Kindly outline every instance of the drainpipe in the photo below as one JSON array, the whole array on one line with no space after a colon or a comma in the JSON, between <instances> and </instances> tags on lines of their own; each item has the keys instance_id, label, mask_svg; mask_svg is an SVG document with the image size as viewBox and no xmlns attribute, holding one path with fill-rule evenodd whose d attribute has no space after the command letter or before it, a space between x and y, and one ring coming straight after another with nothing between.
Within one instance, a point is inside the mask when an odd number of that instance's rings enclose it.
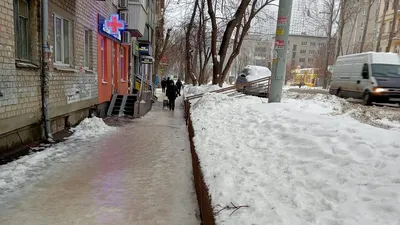
<instances>
[{"instance_id":1,"label":"drainpipe","mask_svg":"<svg viewBox=\"0 0 400 225\"><path fill-rule=\"evenodd\" d=\"M41 73L42 77L42 105L44 124L45 135L47 140L51 142L53 141L53 139L51 131L49 111L48 105L49 91L48 80L49 82L49 69L48 62L49 64L50 51L48 41L48 24L49 20L48 11L48 0L42 0L42 69Z\"/></svg>"}]
</instances>

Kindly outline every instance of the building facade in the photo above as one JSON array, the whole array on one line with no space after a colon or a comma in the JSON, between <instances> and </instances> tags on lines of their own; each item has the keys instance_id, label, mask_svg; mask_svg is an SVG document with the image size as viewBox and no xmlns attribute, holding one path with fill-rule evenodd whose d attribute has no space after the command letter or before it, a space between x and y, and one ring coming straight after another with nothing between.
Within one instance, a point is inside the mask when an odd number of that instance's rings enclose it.
<instances>
[{"instance_id":1,"label":"building facade","mask_svg":"<svg viewBox=\"0 0 400 225\"><path fill-rule=\"evenodd\" d=\"M291 68L301 67L299 68L308 68L313 67L314 63L314 56L321 54L320 49L324 47L326 43L327 39L326 37L313 36L301 35L289 35L288 41L289 45L288 49L287 62Z\"/></svg>"},{"instance_id":2,"label":"building facade","mask_svg":"<svg viewBox=\"0 0 400 225\"><path fill-rule=\"evenodd\" d=\"M396 17L396 22L394 31L395 31L392 41L391 45L389 46L389 50L390 52L394 52L400 54L400 31L399 33L400 25L400 15L399 11L395 12L394 10L393 1L390 1L388 9L384 18L383 15L385 1L379 1L380 6L378 23L379 27L380 30L381 28L380 26L383 19L383 25L382 30L383 32L379 51L383 51L382 52L386 51L386 48L388 45L389 36L390 34L393 21L393 17ZM400 6L398 6L398 9L400 9Z\"/></svg>"},{"instance_id":3,"label":"building facade","mask_svg":"<svg viewBox=\"0 0 400 225\"><path fill-rule=\"evenodd\" d=\"M368 9L368 1L360 1L354 0L349 3L348 9L349 13L346 17L345 23L343 31L342 40L341 54L339 55L344 55L358 53L360 52L360 47L364 30L365 23L367 22L367 28L366 37L363 51L370 51L375 50L376 42L379 30L378 18L379 18L380 5L379 1L373 1L369 14L369 18L366 22L367 13Z\"/></svg>"},{"instance_id":4,"label":"building facade","mask_svg":"<svg viewBox=\"0 0 400 225\"><path fill-rule=\"evenodd\" d=\"M76 124L94 112L104 117L112 95L116 93L123 95L133 91L131 74L140 73L140 67L146 60L141 58L142 62L135 58L135 53L141 50L136 43L131 49L131 36L143 37L145 32L136 35L134 30L139 30L146 25L147 19L143 22L128 26L126 22L130 13L127 0L105 0L101 1L73 0L48 0L48 43L50 51L47 55L49 60L48 66L42 67L43 56L42 51L42 33L44 28L42 18L43 0L1 0L0 5L2 19L0 41L0 155L11 153L17 147L44 137L43 124L44 118L43 109L48 109L51 126L50 132L54 133ZM48 107L43 107L43 95L47 90L48 96ZM48 86L43 86L43 70L48 72L47 82Z\"/></svg>"}]
</instances>

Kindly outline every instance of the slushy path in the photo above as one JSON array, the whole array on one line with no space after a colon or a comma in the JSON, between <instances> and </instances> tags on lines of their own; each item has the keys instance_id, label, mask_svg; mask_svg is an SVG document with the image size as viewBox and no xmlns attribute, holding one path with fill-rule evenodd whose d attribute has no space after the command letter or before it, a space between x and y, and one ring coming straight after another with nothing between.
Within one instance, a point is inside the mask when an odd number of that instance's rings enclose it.
<instances>
[{"instance_id":1,"label":"slushy path","mask_svg":"<svg viewBox=\"0 0 400 225\"><path fill-rule=\"evenodd\" d=\"M23 187L5 201L0 202L0 225L11 225L122 225L199 225L198 210L192 175L190 148L181 106L182 99L178 98L175 112L162 110L161 101L155 104L152 111L144 117L122 127L118 131L92 143L83 143L80 148L89 148L85 154L69 159L62 163L52 166L46 174L36 182Z\"/></svg>"}]
</instances>

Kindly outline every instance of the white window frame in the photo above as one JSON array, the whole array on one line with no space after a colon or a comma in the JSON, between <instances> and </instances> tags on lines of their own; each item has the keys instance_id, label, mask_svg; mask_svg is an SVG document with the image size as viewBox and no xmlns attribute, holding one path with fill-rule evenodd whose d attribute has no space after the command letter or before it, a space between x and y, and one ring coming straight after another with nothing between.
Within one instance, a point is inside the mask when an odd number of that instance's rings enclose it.
<instances>
[{"instance_id":1,"label":"white window frame","mask_svg":"<svg viewBox=\"0 0 400 225\"><path fill-rule=\"evenodd\" d=\"M92 46L91 45L91 30L87 29L85 29L84 32L84 57L83 68L85 69L89 69L91 65L91 56L90 51ZM86 45L86 35L87 33L88 42ZM86 50L88 51L86 57ZM86 64L88 65L85 65Z\"/></svg>"},{"instance_id":2,"label":"white window frame","mask_svg":"<svg viewBox=\"0 0 400 225\"><path fill-rule=\"evenodd\" d=\"M105 39L103 38L102 37L100 42L101 48L101 56L102 72L102 83L106 83L105 76L105 46L106 48L105 43Z\"/></svg>"},{"instance_id":3,"label":"white window frame","mask_svg":"<svg viewBox=\"0 0 400 225\"><path fill-rule=\"evenodd\" d=\"M124 53L125 50L121 45L120 50L120 62L121 78L120 76L121 82L125 82L127 80L125 76L125 66Z\"/></svg>"},{"instance_id":4,"label":"white window frame","mask_svg":"<svg viewBox=\"0 0 400 225\"><path fill-rule=\"evenodd\" d=\"M72 40L73 36L71 32L72 31L71 26L72 28L72 21L68 19L54 13L53 14L53 27L54 33L53 31L54 39L54 61L56 65L59 65L68 66L72 65L72 61L71 50L73 48L72 44ZM69 24L69 29L68 27L69 33L69 46L70 48L68 49L70 58L69 63L63 63L65 50L64 47L64 33L63 35L64 29L64 20L67 20ZM57 51L58 51L56 43L56 22L57 18L60 19L61 19L61 55L62 61L57 61Z\"/></svg>"}]
</instances>

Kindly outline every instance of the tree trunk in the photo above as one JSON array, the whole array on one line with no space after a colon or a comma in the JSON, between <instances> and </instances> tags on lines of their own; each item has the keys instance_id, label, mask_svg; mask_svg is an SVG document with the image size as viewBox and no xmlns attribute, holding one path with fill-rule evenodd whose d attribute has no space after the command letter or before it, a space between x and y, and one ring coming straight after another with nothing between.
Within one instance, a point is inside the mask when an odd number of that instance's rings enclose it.
<instances>
[{"instance_id":1,"label":"tree trunk","mask_svg":"<svg viewBox=\"0 0 400 225\"><path fill-rule=\"evenodd\" d=\"M362 37L360 48L360 53L364 51L364 47L367 33L368 23L369 23L370 11L373 4L374 0L369 0L368 5L366 18L364 22L364 27L362 28L364 28L363 32Z\"/></svg>"},{"instance_id":2,"label":"tree trunk","mask_svg":"<svg viewBox=\"0 0 400 225\"><path fill-rule=\"evenodd\" d=\"M337 58L340 54L342 43L342 39L344 28L345 22L345 18L346 10L345 8L347 0L341 0L340 3L340 16L339 23L338 34L338 38L337 45L336 54L335 58Z\"/></svg>"},{"instance_id":3,"label":"tree trunk","mask_svg":"<svg viewBox=\"0 0 400 225\"><path fill-rule=\"evenodd\" d=\"M384 30L381 28L384 28L385 18L386 15L388 10L390 0L385 0L384 6L383 13L381 18L380 29L377 41L376 52L379 52L380 50L380 44ZM394 17L396 18L395 15Z\"/></svg>"},{"instance_id":4,"label":"tree trunk","mask_svg":"<svg viewBox=\"0 0 400 225\"><path fill-rule=\"evenodd\" d=\"M399 0L394 0L393 3L393 9L395 13L395 15L393 17L392 24L392 28L391 26L389 35L388 44L386 48L386 52L390 52L390 50L393 38L395 34L395 30L397 18L397 12L398 8Z\"/></svg>"},{"instance_id":5,"label":"tree trunk","mask_svg":"<svg viewBox=\"0 0 400 225\"><path fill-rule=\"evenodd\" d=\"M186 76L188 76L191 78L193 86L194 85L196 85L197 81L196 76L195 78L192 69L192 63L193 59L192 59L190 39L191 31L193 27L194 19L196 14L198 2L200 0L195 0L195 2L193 10L190 21L186 30L186 41L185 45L186 65Z\"/></svg>"},{"instance_id":6,"label":"tree trunk","mask_svg":"<svg viewBox=\"0 0 400 225\"><path fill-rule=\"evenodd\" d=\"M354 37L353 36L355 30L355 26L357 22L358 15L356 15L356 17L354 21L352 26L350 35L349 40L350 43L352 41L350 40ZM346 51L346 55L350 53L349 52L350 44L348 44L347 47ZM353 48L355 47L353 46L352 46Z\"/></svg>"}]
</instances>

